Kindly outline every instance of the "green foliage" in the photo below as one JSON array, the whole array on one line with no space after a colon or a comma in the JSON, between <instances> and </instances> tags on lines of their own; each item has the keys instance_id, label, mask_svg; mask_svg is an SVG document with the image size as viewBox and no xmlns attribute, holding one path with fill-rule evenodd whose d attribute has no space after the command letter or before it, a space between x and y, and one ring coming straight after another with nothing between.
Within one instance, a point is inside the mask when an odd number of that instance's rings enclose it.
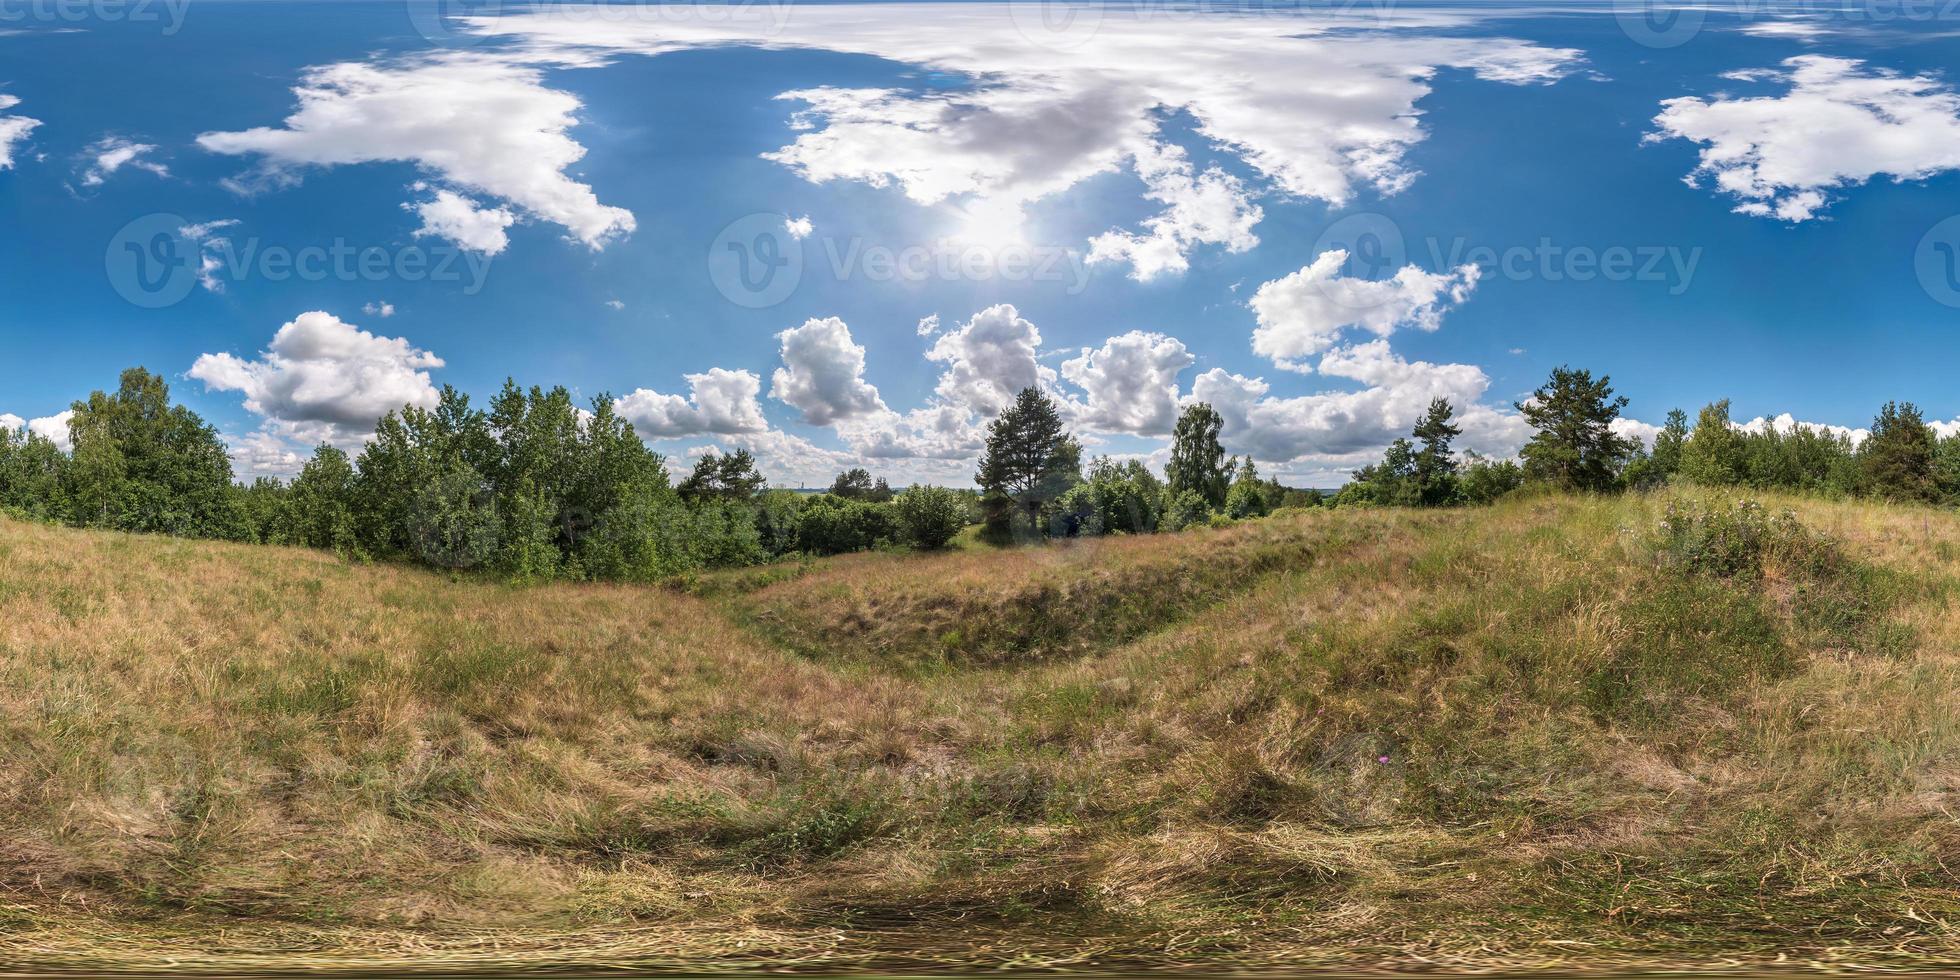
<instances>
[{"instance_id":1,"label":"green foliage","mask_svg":"<svg viewBox=\"0 0 1960 980\"><path fill-rule=\"evenodd\" d=\"M1160 527L1167 531L1181 531L1191 527L1209 524L1212 514L1209 502L1196 490L1186 490L1175 493L1167 489L1165 493L1166 502Z\"/></svg>"},{"instance_id":2,"label":"green foliage","mask_svg":"<svg viewBox=\"0 0 1960 980\"><path fill-rule=\"evenodd\" d=\"M1460 502L1475 505L1491 503L1519 488L1524 482L1523 470L1516 462L1509 460L1494 461L1470 452L1457 477L1457 497Z\"/></svg>"},{"instance_id":3,"label":"green foliage","mask_svg":"<svg viewBox=\"0 0 1960 980\"><path fill-rule=\"evenodd\" d=\"M1698 484L1714 487L1742 485L1749 476L1748 455L1745 435L1733 426L1730 413L1730 402L1725 399L1706 406L1700 411L1692 433L1680 449L1680 472L1683 477Z\"/></svg>"},{"instance_id":4,"label":"green foliage","mask_svg":"<svg viewBox=\"0 0 1960 980\"><path fill-rule=\"evenodd\" d=\"M1000 540L1016 538L1042 526L1045 509L1080 480L1080 447L1066 431L1053 401L1034 387L1021 390L1014 404L990 425L985 451L975 478L983 491L983 511L990 536Z\"/></svg>"},{"instance_id":5,"label":"green foliage","mask_svg":"<svg viewBox=\"0 0 1960 980\"><path fill-rule=\"evenodd\" d=\"M1244 519L1267 516L1275 508L1270 493L1270 485L1260 480L1255 464L1249 456L1242 460L1227 496L1224 513L1232 519Z\"/></svg>"},{"instance_id":6,"label":"green foliage","mask_svg":"<svg viewBox=\"0 0 1960 980\"><path fill-rule=\"evenodd\" d=\"M1682 572L1723 578L1760 576L1767 564L1778 563L1791 567L1808 568L1834 561L1835 551L1828 541L1812 534L1790 511L1771 513L1754 501L1743 500L1726 507L1705 507L1693 502L1671 501L1656 530L1655 546L1664 566Z\"/></svg>"},{"instance_id":7,"label":"green foliage","mask_svg":"<svg viewBox=\"0 0 1960 980\"><path fill-rule=\"evenodd\" d=\"M1169 491L1174 497L1188 491L1197 492L1212 509L1224 508L1234 466L1227 460L1219 438L1223 424L1222 418L1209 404L1200 402L1187 406L1176 423L1166 475Z\"/></svg>"},{"instance_id":8,"label":"green foliage","mask_svg":"<svg viewBox=\"0 0 1960 980\"><path fill-rule=\"evenodd\" d=\"M891 505L823 495L807 500L801 510L798 522L798 540L801 550L814 555L830 555L867 550L896 537L897 523Z\"/></svg>"},{"instance_id":9,"label":"green foliage","mask_svg":"<svg viewBox=\"0 0 1960 980\"><path fill-rule=\"evenodd\" d=\"M68 465L60 467L65 520L78 525L191 537L242 539L248 535L235 493L229 456L215 429L184 406L170 406L166 382L140 367L123 372L116 393L95 392L73 405L69 427L74 448Z\"/></svg>"},{"instance_id":10,"label":"green foliage","mask_svg":"<svg viewBox=\"0 0 1960 980\"><path fill-rule=\"evenodd\" d=\"M1446 399L1432 399L1423 417L1411 432L1421 446L1413 458L1411 472L1415 501L1422 506L1442 506L1453 502L1456 495L1456 461L1451 449L1451 441L1463 431L1451 423L1455 411Z\"/></svg>"},{"instance_id":11,"label":"green foliage","mask_svg":"<svg viewBox=\"0 0 1960 980\"><path fill-rule=\"evenodd\" d=\"M914 486L897 495L892 506L894 516L905 541L914 547L923 550L934 550L945 547L968 524L969 510L966 496L954 490L930 486Z\"/></svg>"},{"instance_id":12,"label":"green foliage","mask_svg":"<svg viewBox=\"0 0 1960 980\"><path fill-rule=\"evenodd\" d=\"M1611 431L1611 425L1628 402L1624 396L1614 397L1609 377L1594 379L1589 371L1561 367L1526 401L1514 406L1537 431L1521 451L1526 478L1565 490L1602 491L1613 489L1620 468L1633 451L1634 445Z\"/></svg>"},{"instance_id":13,"label":"green foliage","mask_svg":"<svg viewBox=\"0 0 1960 980\"><path fill-rule=\"evenodd\" d=\"M1869 436L1858 449L1867 492L1889 499L1913 501L1931 501L1939 495L1934 470L1936 436L1924 421L1920 410L1910 402L1901 404L1888 402L1875 419Z\"/></svg>"},{"instance_id":14,"label":"green foliage","mask_svg":"<svg viewBox=\"0 0 1960 980\"><path fill-rule=\"evenodd\" d=\"M747 449L738 449L734 453L721 455L710 452L700 458L692 472L678 487L681 496L690 501L712 500L742 502L752 501L767 488L767 480L758 471L752 455Z\"/></svg>"},{"instance_id":15,"label":"green foliage","mask_svg":"<svg viewBox=\"0 0 1960 980\"><path fill-rule=\"evenodd\" d=\"M863 500L875 503L884 503L893 500L894 493L884 478L873 479L867 471L861 468L854 468L838 475L828 492L831 496L851 500Z\"/></svg>"},{"instance_id":16,"label":"green foliage","mask_svg":"<svg viewBox=\"0 0 1960 980\"><path fill-rule=\"evenodd\" d=\"M1086 481L1072 488L1057 501L1050 522L1050 532L1057 536L1092 536L1115 533L1141 534L1156 531L1160 523L1165 491L1164 485L1141 461L1131 460L1119 463L1103 457L1092 462Z\"/></svg>"}]
</instances>

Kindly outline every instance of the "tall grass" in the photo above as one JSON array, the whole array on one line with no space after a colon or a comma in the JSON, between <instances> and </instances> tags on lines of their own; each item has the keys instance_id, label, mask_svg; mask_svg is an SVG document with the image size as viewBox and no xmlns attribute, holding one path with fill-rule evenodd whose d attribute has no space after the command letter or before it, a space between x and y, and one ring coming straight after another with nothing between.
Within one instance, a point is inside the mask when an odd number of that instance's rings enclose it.
<instances>
[{"instance_id":1,"label":"tall grass","mask_svg":"<svg viewBox=\"0 0 1960 980\"><path fill-rule=\"evenodd\" d=\"M1944 512L1875 504L1679 496L1617 499L1536 498L1452 513L1322 510L1194 534L940 556L860 555L680 590L591 585L517 588L337 562L314 553L0 524L0 958L77 965L307 966L361 962L770 964L1362 963L1604 966L1802 959L1884 966L1952 959L1960 837L1960 623L1951 610L1960 522Z\"/></svg>"}]
</instances>

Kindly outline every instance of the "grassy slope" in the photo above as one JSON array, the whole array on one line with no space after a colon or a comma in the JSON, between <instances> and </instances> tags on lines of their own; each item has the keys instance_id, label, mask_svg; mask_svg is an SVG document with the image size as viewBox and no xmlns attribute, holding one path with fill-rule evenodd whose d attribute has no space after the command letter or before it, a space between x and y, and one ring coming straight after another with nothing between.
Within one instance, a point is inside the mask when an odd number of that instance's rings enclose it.
<instances>
[{"instance_id":1,"label":"grassy slope","mask_svg":"<svg viewBox=\"0 0 1960 980\"><path fill-rule=\"evenodd\" d=\"M693 595L623 586L509 588L394 568L350 567L313 553L0 525L0 959L297 964L373 959L987 962L1076 960L1535 964L1797 959L1885 963L1960 957L1949 922L1960 908L1960 654L1951 585L1960 579L1960 519L1932 511L1789 500L1810 526L1838 537L1854 564L1825 576L1774 568L1762 584L1685 577L1658 566L1646 543L1662 501L1535 499L1478 512L1306 512L1227 530L1000 553L850 557L805 568L710 577Z\"/></svg>"}]
</instances>

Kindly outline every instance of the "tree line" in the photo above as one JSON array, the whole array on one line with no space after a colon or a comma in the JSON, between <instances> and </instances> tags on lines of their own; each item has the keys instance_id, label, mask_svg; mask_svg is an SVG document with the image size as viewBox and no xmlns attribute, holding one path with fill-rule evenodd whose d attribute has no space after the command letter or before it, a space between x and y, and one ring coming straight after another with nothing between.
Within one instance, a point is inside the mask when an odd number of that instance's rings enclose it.
<instances>
[{"instance_id":1,"label":"tree line","mask_svg":"<svg viewBox=\"0 0 1960 980\"><path fill-rule=\"evenodd\" d=\"M1589 371L1561 367L1525 401L1514 405L1535 432L1514 461L1494 461L1469 453L1459 457L1450 444L1462 431L1453 424L1454 408L1445 400L1434 400L1408 438L1395 440L1379 463L1363 467L1331 503L1434 506L1485 503L1529 485L1569 491L1604 492L1650 489L1677 481L1713 487L1740 487L1930 503L1960 504L1960 431L1941 438L1912 403L1888 403L1881 408L1863 442L1856 442L1847 434L1798 423L1785 430L1772 425L1744 429L1733 423L1727 399L1704 407L1691 427L1683 410L1670 411L1650 450L1641 441L1616 433L1613 427L1628 399L1614 395L1608 376L1595 379Z\"/></svg>"}]
</instances>

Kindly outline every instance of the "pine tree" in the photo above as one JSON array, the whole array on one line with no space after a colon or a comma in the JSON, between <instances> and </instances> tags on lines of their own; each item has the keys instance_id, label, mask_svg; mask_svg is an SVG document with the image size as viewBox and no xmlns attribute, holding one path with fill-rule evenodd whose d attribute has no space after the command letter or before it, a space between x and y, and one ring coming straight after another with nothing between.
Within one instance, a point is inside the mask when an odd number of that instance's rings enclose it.
<instances>
[{"instance_id":1,"label":"pine tree","mask_svg":"<svg viewBox=\"0 0 1960 980\"><path fill-rule=\"evenodd\" d=\"M1537 431L1521 451L1527 478L1568 490L1601 491L1613 488L1620 465L1631 455L1633 445L1610 430L1628 399L1614 396L1607 375L1594 380L1589 371L1560 367L1554 370L1548 382L1536 390L1530 400L1514 406Z\"/></svg>"},{"instance_id":2,"label":"pine tree","mask_svg":"<svg viewBox=\"0 0 1960 980\"><path fill-rule=\"evenodd\" d=\"M1462 433L1461 428L1450 423L1455 413L1447 400L1439 398L1432 400L1424 416L1414 428L1412 434L1422 446L1413 459L1413 475L1417 500L1422 506L1441 506L1450 503L1455 495L1456 460L1451 448L1451 441Z\"/></svg>"},{"instance_id":3,"label":"pine tree","mask_svg":"<svg viewBox=\"0 0 1960 980\"><path fill-rule=\"evenodd\" d=\"M1013 512L1024 514L1033 527L1041 527L1041 510L1080 480L1080 448L1066 431L1054 402L1034 387L1020 391L1015 402L990 425L984 453L975 480L983 489L988 505L988 524L996 535L1009 531Z\"/></svg>"},{"instance_id":4,"label":"pine tree","mask_svg":"<svg viewBox=\"0 0 1960 980\"><path fill-rule=\"evenodd\" d=\"M1900 500L1931 501L1938 495L1934 475L1935 435L1913 403L1888 403L1875 419L1869 436L1860 447L1859 453L1866 487L1873 495Z\"/></svg>"}]
</instances>

